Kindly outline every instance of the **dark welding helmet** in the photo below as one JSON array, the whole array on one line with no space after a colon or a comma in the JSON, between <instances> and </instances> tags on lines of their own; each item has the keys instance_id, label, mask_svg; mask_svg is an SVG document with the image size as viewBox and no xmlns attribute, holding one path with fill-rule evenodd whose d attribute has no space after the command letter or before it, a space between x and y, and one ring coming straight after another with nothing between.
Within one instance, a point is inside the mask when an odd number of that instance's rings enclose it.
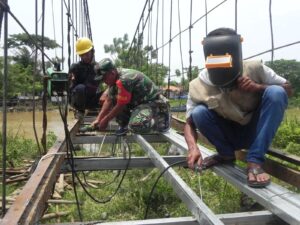
<instances>
[{"instance_id":1,"label":"dark welding helmet","mask_svg":"<svg viewBox=\"0 0 300 225\"><path fill-rule=\"evenodd\" d=\"M208 71L210 81L216 86L222 88L229 88L233 86L237 78L242 75L243 71L242 49L241 44L242 39L240 35L234 34L224 34L222 35L218 35L208 36L203 40L203 44L205 59L205 65Z\"/></svg>"},{"instance_id":2,"label":"dark welding helmet","mask_svg":"<svg viewBox=\"0 0 300 225\"><path fill-rule=\"evenodd\" d=\"M94 68L96 75L95 80L103 80L105 74L111 70L116 68L116 67L112 61L112 60L108 58L105 58L95 64Z\"/></svg>"}]
</instances>

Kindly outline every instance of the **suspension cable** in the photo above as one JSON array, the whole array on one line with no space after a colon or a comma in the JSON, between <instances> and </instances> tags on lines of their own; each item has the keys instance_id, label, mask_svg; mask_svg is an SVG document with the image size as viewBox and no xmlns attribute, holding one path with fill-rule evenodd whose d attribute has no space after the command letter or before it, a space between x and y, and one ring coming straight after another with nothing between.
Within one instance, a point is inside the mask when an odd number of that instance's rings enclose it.
<instances>
[{"instance_id":1,"label":"suspension cable","mask_svg":"<svg viewBox=\"0 0 300 225\"><path fill-rule=\"evenodd\" d=\"M33 115L32 113L33 119L33 128L35 140L38 148L39 157L40 156L42 155L42 153L38 137L37 133L36 124L35 104L35 84L37 72L37 67L38 49L35 45L36 50L35 48L34 66L33 81ZM35 3L35 32L37 38L38 32L38 0L36 0Z\"/></svg>"},{"instance_id":2,"label":"suspension cable","mask_svg":"<svg viewBox=\"0 0 300 225\"><path fill-rule=\"evenodd\" d=\"M131 43L129 48L128 55L130 55L131 49L133 48L134 42L134 38L135 40L136 35L139 35L139 28L142 21L142 17L143 18L146 7L149 0L146 0L145 4L143 8L142 13L139 20L136 30Z\"/></svg>"},{"instance_id":3,"label":"suspension cable","mask_svg":"<svg viewBox=\"0 0 300 225\"><path fill-rule=\"evenodd\" d=\"M237 16L238 12L237 3L238 0L235 0L235 30L237 33L237 23L238 21Z\"/></svg>"},{"instance_id":4,"label":"suspension cable","mask_svg":"<svg viewBox=\"0 0 300 225\"><path fill-rule=\"evenodd\" d=\"M162 43L164 43L164 0L162 0ZM162 65L164 65L164 46L162 49ZM159 47L158 49L157 47L156 51L158 52Z\"/></svg>"},{"instance_id":5,"label":"suspension cable","mask_svg":"<svg viewBox=\"0 0 300 225\"><path fill-rule=\"evenodd\" d=\"M157 0L157 8L156 23L156 30L155 43L155 47L157 50L158 44L158 29L159 13L159 6L160 2L161 1ZM155 51L156 57L156 61L155 74L156 74L155 78L156 80L156 84L158 84L158 53L159 52Z\"/></svg>"},{"instance_id":6,"label":"suspension cable","mask_svg":"<svg viewBox=\"0 0 300 225\"><path fill-rule=\"evenodd\" d=\"M47 138L46 134L47 128L47 83L48 81L46 77L45 63L44 54L42 56L42 60L43 78L43 95L42 97L43 101L42 105L43 113L43 125L42 123L43 131L42 138L41 140L44 151L43 153L46 154L47 150ZM45 0L43 0L42 3L42 43L41 41L42 47L42 52L44 52L44 36L45 18Z\"/></svg>"},{"instance_id":7,"label":"suspension cable","mask_svg":"<svg viewBox=\"0 0 300 225\"><path fill-rule=\"evenodd\" d=\"M92 40L93 40L92 37L91 25L90 20L89 13L89 9L87 0L83 0L84 12L86 21L87 29L88 37Z\"/></svg>"},{"instance_id":8,"label":"suspension cable","mask_svg":"<svg viewBox=\"0 0 300 225\"><path fill-rule=\"evenodd\" d=\"M269 16L270 24L271 40L271 45L272 49L271 54L271 64L273 63L274 57L274 40L273 31L272 16L272 0L269 0Z\"/></svg>"},{"instance_id":9,"label":"suspension cable","mask_svg":"<svg viewBox=\"0 0 300 225\"><path fill-rule=\"evenodd\" d=\"M147 65L146 63L147 67L147 72L149 75L149 62L150 58L149 60L150 56L149 58L150 46L150 34L151 20L149 20L149 22L145 24L148 24L148 28L147 43L148 47L147 52ZM148 3L148 11L150 14L150 0Z\"/></svg>"},{"instance_id":10,"label":"suspension cable","mask_svg":"<svg viewBox=\"0 0 300 225\"><path fill-rule=\"evenodd\" d=\"M53 32L54 40L56 40L56 35L55 22L54 9L53 0L51 0L51 4L52 18ZM55 57L57 60L57 52L55 47Z\"/></svg>"},{"instance_id":11,"label":"suspension cable","mask_svg":"<svg viewBox=\"0 0 300 225\"><path fill-rule=\"evenodd\" d=\"M207 0L205 0L205 33L207 37L208 31L208 20L207 5Z\"/></svg>"},{"instance_id":12,"label":"suspension cable","mask_svg":"<svg viewBox=\"0 0 300 225\"><path fill-rule=\"evenodd\" d=\"M171 72L171 50L172 34L172 20L173 4L173 0L171 0L170 11L170 28L169 32L170 30L169 37L169 66L168 83L168 92L167 96L169 99L170 95L170 88Z\"/></svg>"},{"instance_id":13,"label":"suspension cable","mask_svg":"<svg viewBox=\"0 0 300 225\"><path fill-rule=\"evenodd\" d=\"M190 19L189 34L189 74L188 78L189 76L189 81L193 80L192 79L192 51L193 53L192 48L191 46L192 46L191 42L192 36L191 31L193 27L192 22L192 6L193 0L190 0Z\"/></svg>"},{"instance_id":14,"label":"suspension cable","mask_svg":"<svg viewBox=\"0 0 300 225\"><path fill-rule=\"evenodd\" d=\"M277 50L287 47L292 46L298 44L300 44L300 41L298 41L290 43L280 46L264 51L248 57L243 60L247 60L261 55L271 52L275 50Z\"/></svg>"},{"instance_id":15,"label":"suspension cable","mask_svg":"<svg viewBox=\"0 0 300 225\"><path fill-rule=\"evenodd\" d=\"M63 20L64 16L64 12L63 1L61 1L61 25L62 23L61 30L61 42L62 50L61 54L62 66L62 70L64 70L64 18Z\"/></svg>"},{"instance_id":16,"label":"suspension cable","mask_svg":"<svg viewBox=\"0 0 300 225\"><path fill-rule=\"evenodd\" d=\"M224 0L218 4L211 9L206 13L200 17L191 24L192 26L192 27L202 19L206 17L205 16L209 14L217 8L221 6L223 4L229 0ZM159 47L158 47L157 51L158 50L162 48L168 44L168 42L167 42L165 43L164 43ZM180 33L183 33L189 30L190 28L190 26L188 27L181 31L183 32ZM172 40L179 36L179 33L178 33L172 37Z\"/></svg>"},{"instance_id":17,"label":"suspension cable","mask_svg":"<svg viewBox=\"0 0 300 225\"><path fill-rule=\"evenodd\" d=\"M2 1L0 1L0 3L3 9L6 10L15 21L27 35L28 37L37 48L41 51L42 55L43 55L48 59L50 63L54 64L54 63L48 55L43 52L41 48L38 44L36 39L32 38L32 37L23 25L10 10L9 6L4 2Z\"/></svg>"},{"instance_id":18,"label":"suspension cable","mask_svg":"<svg viewBox=\"0 0 300 225\"><path fill-rule=\"evenodd\" d=\"M184 71L183 57L182 50L182 44L181 29L181 22L180 13L181 15L180 10L180 0L177 1L178 5L178 17L179 31L180 35L179 36L179 46L180 52L181 68L181 73L183 77Z\"/></svg>"},{"instance_id":19,"label":"suspension cable","mask_svg":"<svg viewBox=\"0 0 300 225\"><path fill-rule=\"evenodd\" d=\"M8 50L7 46L8 32L8 22L7 9L6 11L4 7L3 9L4 21L4 60L3 64L4 68L3 75L3 103L2 101L3 106L2 121L3 121L2 126L2 175L2 215L4 218L4 216L6 212L6 174L7 148L7 107L6 103L8 86L7 80L8 74Z\"/></svg>"}]
</instances>

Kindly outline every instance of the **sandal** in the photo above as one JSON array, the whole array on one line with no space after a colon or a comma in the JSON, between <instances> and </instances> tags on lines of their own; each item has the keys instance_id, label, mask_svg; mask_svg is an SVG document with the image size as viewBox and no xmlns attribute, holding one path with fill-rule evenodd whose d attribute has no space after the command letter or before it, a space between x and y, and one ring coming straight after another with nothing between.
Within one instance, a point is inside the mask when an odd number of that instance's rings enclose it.
<instances>
[{"instance_id":1,"label":"sandal","mask_svg":"<svg viewBox=\"0 0 300 225\"><path fill-rule=\"evenodd\" d=\"M260 167L251 167L253 168L248 168L247 171L248 176L247 177L247 182L249 187L258 188L263 188L269 185L271 181L270 182L270 178L264 181L257 181L257 175L265 173L265 171ZM249 173L252 173L254 176L256 180L249 180Z\"/></svg>"},{"instance_id":2,"label":"sandal","mask_svg":"<svg viewBox=\"0 0 300 225\"><path fill-rule=\"evenodd\" d=\"M202 169L202 170L211 168L212 167L218 164L231 164L233 165L236 159L234 158L236 157L224 157L218 154L214 154L205 158L204 159L201 167Z\"/></svg>"}]
</instances>

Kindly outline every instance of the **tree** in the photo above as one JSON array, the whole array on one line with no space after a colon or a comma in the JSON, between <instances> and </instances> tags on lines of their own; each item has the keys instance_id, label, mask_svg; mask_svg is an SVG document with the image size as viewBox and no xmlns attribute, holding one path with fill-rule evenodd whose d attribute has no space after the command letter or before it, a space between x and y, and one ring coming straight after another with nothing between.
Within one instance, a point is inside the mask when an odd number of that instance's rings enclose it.
<instances>
[{"instance_id":1,"label":"tree","mask_svg":"<svg viewBox=\"0 0 300 225\"><path fill-rule=\"evenodd\" d=\"M8 93L8 97L11 97L22 94L23 95L29 94L33 94L33 90L34 62L34 54L36 50L36 43L41 49L41 43L42 37L40 36L32 35L28 36L25 32L20 34L15 34L11 35L8 39L8 48L9 48L16 52L12 56L8 56ZM55 48L60 46L54 41L44 36L44 49L47 50ZM39 79L35 79L35 93L40 93L42 90L41 76ZM0 60L0 70L1 68L0 76L1 92L3 89L2 79L3 77L2 71L3 65L3 56ZM37 68L41 68L41 62L37 62ZM45 67L50 66L48 61L45 61ZM37 75L39 72L37 69Z\"/></svg>"},{"instance_id":2,"label":"tree","mask_svg":"<svg viewBox=\"0 0 300 225\"><path fill-rule=\"evenodd\" d=\"M34 54L36 50L36 44L40 49L42 45L42 36L33 34L30 34L29 36L25 33L18 33L20 34L15 34L11 35L8 39L8 48L13 49L17 52L12 57L14 61L21 64L25 67L29 66L29 65L33 66L34 62ZM47 37L44 37L43 41L44 45L44 50L45 50L53 49L59 47L61 46L57 44L55 40L52 40Z\"/></svg>"},{"instance_id":3,"label":"tree","mask_svg":"<svg viewBox=\"0 0 300 225\"><path fill-rule=\"evenodd\" d=\"M11 64L12 60L10 56L8 59L8 67L7 94L8 98L9 98L22 94L24 95L28 93L32 94L33 92L33 85L32 67L30 66L25 67L21 64L17 63L12 63ZM35 83L35 92L37 93L41 92L42 88L42 85L39 79ZM2 69L0 71L0 90L2 94L3 88L3 76ZM0 60L0 68L4 68L3 67L3 57L1 57Z\"/></svg>"},{"instance_id":4,"label":"tree","mask_svg":"<svg viewBox=\"0 0 300 225\"><path fill-rule=\"evenodd\" d=\"M292 84L294 91L294 96L300 96L300 62L299 62L295 60L286 60L282 59L280 60L276 60L272 62L266 62L265 64L269 67L273 69L276 73L285 78Z\"/></svg>"},{"instance_id":5,"label":"tree","mask_svg":"<svg viewBox=\"0 0 300 225\"><path fill-rule=\"evenodd\" d=\"M136 69L144 73L149 77L159 86L163 85L164 80L167 75L168 68L161 64L155 62L157 55L152 46L145 46L143 49L143 38L141 34L138 39L134 39L132 47L130 49L130 44L128 40L128 35L126 34L121 38L113 38L113 44L109 45L104 45L104 49L105 53L110 53L115 60L116 65L119 67L123 67L127 68Z\"/></svg>"}]
</instances>

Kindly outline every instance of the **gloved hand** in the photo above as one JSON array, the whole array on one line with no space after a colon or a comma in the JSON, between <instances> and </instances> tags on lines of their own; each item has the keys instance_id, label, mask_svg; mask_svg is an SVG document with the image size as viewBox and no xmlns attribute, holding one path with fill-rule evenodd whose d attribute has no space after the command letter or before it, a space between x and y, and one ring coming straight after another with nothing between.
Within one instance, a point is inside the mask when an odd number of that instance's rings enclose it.
<instances>
[{"instance_id":1,"label":"gloved hand","mask_svg":"<svg viewBox=\"0 0 300 225\"><path fill-rule=\"evenodd\" d=\"M96 127L91 125L86 125L84 126L79 128L79 132L82 133L94 131L96 130Z\"/></svg>"},{"instance_id":2,"label":"gloved hand","mask_svg":"<svg viewBox=\"0 0 300 225\"><path fill-rule=\"evenodd\" d=\"M256 82L251 80L249 77L245 76L242 76L237 79L237 85L238 89L246 92L250 92L261 93L265 90L266 86L266 85L256 83Z\"/></svg>"}]
</instances>

